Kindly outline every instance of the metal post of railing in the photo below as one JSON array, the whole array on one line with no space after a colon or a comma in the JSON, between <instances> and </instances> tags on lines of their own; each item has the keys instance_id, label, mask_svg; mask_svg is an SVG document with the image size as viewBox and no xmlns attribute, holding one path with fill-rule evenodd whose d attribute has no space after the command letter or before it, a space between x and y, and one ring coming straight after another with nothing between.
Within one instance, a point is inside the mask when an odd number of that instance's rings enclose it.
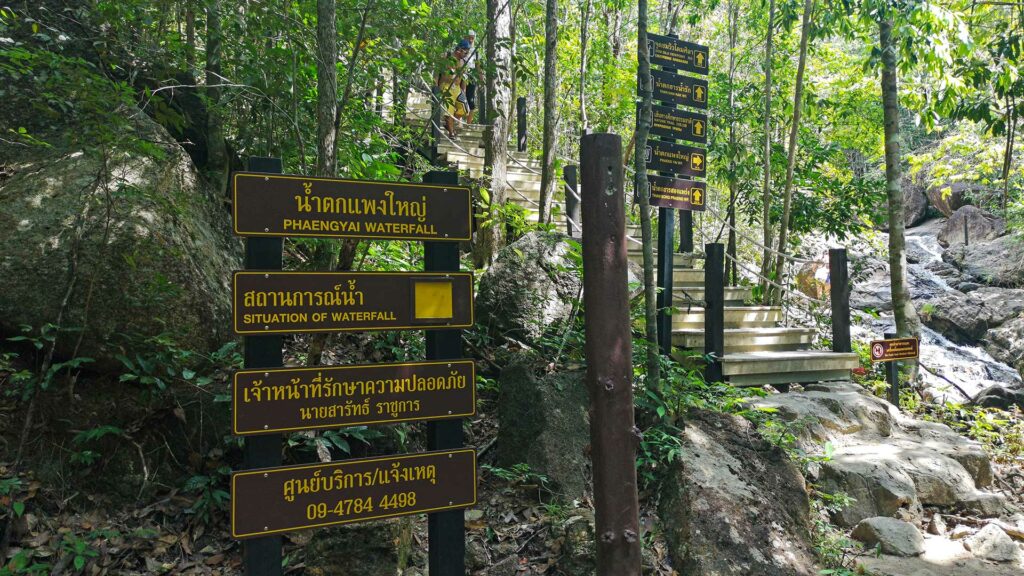
<instances>
[{"instance_id":1,"label":"metal post of railing","mask_svg":"<svg viewBox=\"0 0 1024 576\"><path fill-rule=\"evenodd\" d=\"M526 97L518 97L516 102L517 122L517 150L520 152L525 152L527 148L527 122Z\"/></svg>"},{"instance_id":2,"label":"metal post of railing","mask_svg":"<svg viewBox=\"0 0 1024 576\"><path fill-rule=\"evenodd\" d=\"M829 250L829 261L830 295L832 318L832 351L837 352L852 352L850 326L850 299L851 287L849 279L847 250L843 247Z\"/></svg>"},{"instance_id":3,"label":"metal post of railing","mask_svg":"<svg viewBox=\"0 0 1024 576\"><path fill-rule=\"evenodd\" d=\"M673 245L674 217L675 210L671 208L659 208L657 248L657 286L659 291L657 295L657 329L659 346L663 354L671 356L672 348L672 320L674 257Z\"/></svg>"},{"instance_id":4,"label":"metal post of railing","mask_svg":"<svg viewBox=\"0 0 1024 576\"><path fill-rule=\"evenodd\" d=\"M705 380L709 382L723 381L722 358L724 354L724 281L725 259L724 245L720 243L707 243L705 247L705 319L704 323L705 353L709 358L709 362L705 370Z\"/></svg>"},{"instance_id":5,"label":"metal post of railing","mask_svg":"<svg viewBox=\"0 0 1024 576\"><path fill-rule=\"evenodd\" d=\"M565 184L566 220L567 234L571 237L578 238L581 232L577 226L580 221L581 209L579 199L579 190L577 174L577 166L573 165L568 165L563 168L563 177Z\"/></svg>"},{"instance_id":6,"label":"metal post of railing","mask_svg":"<svg viewBox=\"0 0 1024 576\"><path fill-rule=\"evenodd\" d=\"M434 86L431 90L432 95L431 102L431 124L429 150L431 161L436 162L439 155L439 144L441 140L441 126L444 120L442 109L440 87Z\"/></svg>"}]
</instances>

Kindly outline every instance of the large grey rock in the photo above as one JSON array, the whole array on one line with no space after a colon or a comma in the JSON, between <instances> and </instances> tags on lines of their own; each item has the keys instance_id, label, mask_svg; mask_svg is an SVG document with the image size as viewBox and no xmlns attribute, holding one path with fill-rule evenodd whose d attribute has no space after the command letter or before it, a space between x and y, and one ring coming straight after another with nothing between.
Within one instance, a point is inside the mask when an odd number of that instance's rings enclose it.
<instances>
[{"instance_id":1,"label":"large grey rock","mask_svg":"<svg viewBox=\"0 0 1024 576\"><path fill-rule=\"evenodd\" d=\"M1011 388L1004 386L994 385L985 389L974 399L974 403L979 406L987 408L996 408L1004 410L1010 410L1015 406L1024 410L1024 389L1016 388Z\"/></svg>"},{"instance_id":2,"label":"large grey rock","mask_svg":"<svg viewBox=\"0 0 1024 576\"><path fill-rule=\"evenodd\" d=\"M929 188L926 193L930 204L944 215L948 217L952 215L956 210L970 203L970 195L980 189L976 184L965 182L953 182L933 186Z\"/></svg>"},{"instance_id":3,"label":"large grey rock","mask_svg":"<svg viewBox=\"0 0 1024 576\"><path fill-rule=\"evenodd\" d=\"M662 492L659 511L673 563L680 573L708 576L809 576L817 573L809 535L810 516L808 496L801 473L784 452L762 440L750 423L736 416L691 409L682 438L682 453L669 471Z\"/></svg>"},{"instance_id":4,"label":"large grey rock","mask_svg":"<svg viewBox=\"0 0 1024 576\"><path fill-rule=\"evenodd\" d=\"M996 562L1009 562L1018 558L1020 551L1017 544L1000 528L994 524L988 524L975 534L964 539L964 546L977 557Z\"/></svg>"},{"instance_id":5,"label":"large grey rock","mask_svg":"<svg viewBox=\"0 0 1024 576\"><path fill-rule=\"evenodd\" d=\"M904 221L907 228L913 227L925 220L928 211L929 203L922 177L920 175L914 176L907 175L902 179L902 187L904 198Z\"/></svg>"},{"instance_id":6,"label":"large grey rock","mask_svg":"<svg viewBox=\"0 0 1024 576\"><path fill-rule=\"evenodd\" d=\"M796 432L799 445L810 454L819 451L822 444L829 442L834 448L833 456L812 470L822 490L829 493L844 493L854 499L849 505L833 513L833 520L841 526L852 527L865 518L894 515L902 509L912 516L920 514L923 506L978 508L990 509L994 504L981 489L992 484L992 470L988 457L980 445L965 439L942 424L916 420L903 415L885 401L867 394L865 390L853 383L829 383L812 386L805 392L774 395L752 401L754 407L772 410L778 418L791 423Z\"/></svg>"},{"instance_id":7,"label":"large grey rock","mask_svg":"<svg viewBox=\"0 0 1024 576\"><path fill-rule=\"evenodd\" d=\"M1005 220L990 213L974 206L967 205L958 209L951 215L938 233L937 238L940 244L945 247L955 244L964 244L965 226L967 233L967 243L982 242L994 239L1005 234L1007 229Z\"/></svg>"},{"instance_id":8,"label":"large grey rock","mask_svg":"<svg viewBox=\"0 0 1024 576\"><path fill-rule=\"evenodd\" d=\"M965 294L954 291L947 292L941 296L919 306L919 312L925 324L955 342L963 344L974 344L981 340L989 330L998 326L1024 312L1024 290L983 287Z\"/></svg>"},{"instance_id":9,"label":"large grey rock","mask_svg":"<svg viewBox=\"0 0 1024 576\"><path fill-rule=\"evenodd\" d=\"M60 324L67 329L85 329L77 355L96 358L103 365L117 364L113 358L122 348L161 334L169 335L180 347L204 353L219 348L230 335L230 282L232 270L240 268L240 244L230 236L230 219L218 194L203 182L186 154L162 128L140 113L135 119L133 131L123 136L147 140L156 151L153 155L122 149L111 149L105 163L95 151L37 149L8 166L14 174L0 183L0 332L15 333L21 324L37 327L57 321L66 296L68 301ZM79 340L77 331L58 337L58 353L70 354Z\"/></svg>"},{"instance_id":10,"label":"large grey rock","mask_svg":"<svg viewBox=\"0 0 1024 576\"><path fill-rule=\"evenodd\" d=\"M564 500L582 499L589 486L589 460L585 452L589 442L588 395L585 387L583 371L561 372L542 375L537 374L537 364L530 355L523 355L513 364L502 370L497 414L499 426L497 442L498 465L505 467L526 463L532 471L546 476L550 481L548 488Z\"/></svg>"},{"instance_id":11,"label":"large grey rock","mask_svg":"<svg viewBox=\"0 0 1024 576\"><path fill-rule=\"evenodd\" d=\"M985 348L995 359L1015 367L1024 375L1024 317L1019 317L1010 320L998 327L988 331L985 337L986 344Z\"/></svg>"},{"instance_id":12,"label":"large grey rock","mask_svg":"<svg viewBox=\"0 0 1024 576\"><path fill-rule=\"evenodd\" d=\"M943 253L943 260L957 267L966 279L993 286L1012 287L1024 286L1024 237L1017 235L1006 235L987 242L971 243L967 247L958 244L951 247Z\"/></svg>"},{"instance_id":13,"label":"large grey rock","mask_svg":"<svg viewBox=\"0 0 1024 576\"><path fill-rule=\"evenodd\" d=\"M499 252L494 263L481 278L476 301L477 323L487 327L494 335L507 336L534 344L553 327L561 325L569 319L575 302L581 295L581 277L571 254L574 248L568 237L557 232L531 232Z\"/></svg>"},{"instance_id":14,"label":"large grey rock","mask_svg":"<svg viewBox=\"0 0 1024 576\"><path fill-rule=\"evenodd\" d=\"M914 525L907 522L887 517L873 517L861 521L853 530L851 536L869 547L879 546L881 553L905 557L918 556L924 552L924 538Z\"/></svg>"}]
</instances>

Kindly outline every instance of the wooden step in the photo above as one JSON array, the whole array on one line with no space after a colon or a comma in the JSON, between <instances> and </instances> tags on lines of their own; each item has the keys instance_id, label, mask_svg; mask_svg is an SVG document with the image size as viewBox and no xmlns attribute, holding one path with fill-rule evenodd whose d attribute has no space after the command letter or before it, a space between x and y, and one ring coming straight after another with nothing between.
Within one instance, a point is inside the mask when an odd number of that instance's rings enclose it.
<instances>
[{"instance_id":1,"label":"wooden step","mask_svg":"<svg viewBox=\"0 0 1024 576\"><path fill-rule=\"evenodd\" d=\"M685 305L688 300L703 302L705 296L705 292L703 286L673 286L674 298L675 305ZM724 292L724 300L726 306L742 306L747 302L752 300L752 287L746 286L738 286L734 287L725 287Z\"/></svg>"},{"instance_id":2,"label":"wooden step","mask_svg":"<svg viewBox=\"0 0 1024 576\"><path fill-rule=\"evenodd\" d=\"M728 329L737 328L769 328L776 327L782 322L783 318L781 307L752 306L742 306L738 307L726 307L724 313L724 328ZM673 330L682 329L694 329L703 330L705 325L705 312L703 308L695 307L688 310L683 308L672 315L672 324Z\"/></svg>"},{"instance_id":3,"label":"wooden step","mask_svg":"<svg viewBox=\"0 0 1024 576\"><path fill-rule=\"evenodd\" d=\"M774 327L776 328L737 328L724 330L725 338L725 354L743 352L770 351L791 351L808 349L812 345L815 331L807 328ZM673 344L678 347L703 351L705 343L705 331L701 329L682 329L673 331Z\"/></svg>"},{"instance_id":4,"label":"wooden step","mask_svg":"<svg viewBox=\"0 0 1024 576\"><path fill-rule=\"evenodd\" d=\"M750 352L726 353L722 359L723 373L730 383L739 386L757 386L768 384L812 383L813 382L849 379L851 370L860 366L860 361L857 353L841 353L822 351L803 350L786 352Z\"/></svg>"}]
</instances>

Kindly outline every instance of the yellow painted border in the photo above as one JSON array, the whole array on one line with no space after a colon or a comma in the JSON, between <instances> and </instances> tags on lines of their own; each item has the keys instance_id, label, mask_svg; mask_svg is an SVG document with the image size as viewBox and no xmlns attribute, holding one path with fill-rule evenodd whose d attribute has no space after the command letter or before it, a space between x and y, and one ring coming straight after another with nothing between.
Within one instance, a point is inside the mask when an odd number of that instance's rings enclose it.
<instances>
[{"instance_id":1,"label":"yellow painted border","mask_svg":"<svg viewBox=\"0 0 1024 576\"><path fill-rule=\"evenodd\" d=\"M405 516L468 507L476 504L478 498L477 454L474 448L466 449L444 450L402 455L337 461L329 463L240 471L233 473L231 479L231 529L232 537L236 539L265 536L287 532L313 528L362 522L380 519ZM361 518L357 519L336 521L285 528L261 532L238 534L235 526L237 501L235 494L236 479L242 476L268 474L299 470L328 467L332 464L346 464L401 460L405 460L449 454L462 454L469 453L472 457L473 485L473 494L472 501L453 504L448 506Z\"/></svg>"},{"instance_id":2,"label":"yellow painted border","mask_svg":"<svg viewBox=\"0 0 1024 576\"><path fill-rule=\"evenodd\" d=\"M372 364L287 368L250 369L234 371L232 383L232 424L233 436L251 436L274 433L333 428L340 428L376 424L393 424L407 422L430 421L472 416L476 414L476 379L475 362L469 359L455 359L451 360L424 361L401 363ZM466 413L456 413L440 416L431 416L341 423L298 427L262 429L247 431L240 431L238 425L238 396L239 378L245 375L281 372L303 372L346 369L361 369L379 367L427 366L468 363L470 368L471 411Z\"/></svg>"},{"instance_id":3,"label":"yellow painted border","mask_svg":"<svg viewBox=\"0 0 1024 576\"><path fill-rule=\"evenodd\" d=\"M447 329L455 329L472 327L475 322L475 298L473 292L473 272L317 272L265 270L267 271L250 270L233 272L231 298L233 332L238 335L319 333L352 332L398 330ZM301 330L265 330L261 331L249 330L239 330L235 294L237 278L243 275L297 275L366 276L392 276L396 278L404 278L421 276L434 277L469 277L469 299L470 311L468 323L460 324L453 323L439 324L424 322L415 325L403 326L340 328L309 329Z\"/></svg>"},{"instance_id":4,"label":"yellow painted border","mask_svg":"<svg viewBox=\"0 0 1024 576\"><path fill-rule=\"evenodd\" d=\"M339 238L354 238L372 240L400 240L450 242L472 240L472 220L473 216L472 195L470 188L464 186L411 183L386 181L341 179L294 175L287 175L253 172L235 172L232 185L232 228L235 235L247 237L316 237ZM384 185L396 185L432 189L466 191L467 205L467 235L456 237L397 236L387 235L336 234L275 233L240 231L238 227L238 179L242 177L248 177L266 179L315 181L335 183L371 184Z\"/></svg>"}]
</instances>

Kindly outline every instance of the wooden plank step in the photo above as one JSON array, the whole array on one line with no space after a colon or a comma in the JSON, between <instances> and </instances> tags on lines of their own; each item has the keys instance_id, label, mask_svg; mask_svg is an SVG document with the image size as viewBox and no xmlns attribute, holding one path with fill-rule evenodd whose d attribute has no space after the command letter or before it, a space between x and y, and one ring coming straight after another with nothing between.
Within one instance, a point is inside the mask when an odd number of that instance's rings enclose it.
<instances>
[{"instance_id":1,"label":"wooden plank step","mask_svg":"<svg viewBox=\"0 0 1024 576\"><path fill-rule=\"evenodd\" d=\"M777 327L783 319L781 307L754 306L741 306L739 307L726 307L724 313L725 328L768 328ZM688 310L683 309L672 315L672 324L673 330L680 329L704 329L705 321L705 312L703 308L694 307Z\"/></svg>"},{"instance_id":2,"label":"wooden plank step","mask_svg":"<svg viewBox=\"0 0 1024 576\"><path fill-rule=\"evenodd\" d=\"M777 327L773 328L748 328L728 329L724 330L725 338L725 354L743 352L768 351L791 351L808 349L812 345L815 331L808 328ZM673 330L673 344L678 347L703 351L705 342L705 331L698 329Z\"/></svg>"},{"instance_id":3,"label":"wooden plank step","mask_svg":"<svg viewBox=\"0 0 1024 576\"><path fill-rule=\"evenodd\" d=\"M739 386L758 386L766 384L786 384L848 379L852 369L859 367L860 361L857 353L841 353L811 350L784 352L751 352L727 353L722 359L723 373L732 384Z\"/></svg>"},{"instance_id":4,"label":"wooden plank step","mask_svg":"<svg viewBox=\"0 0 1024 576\"><path fill-rule=\"evenodd\" d=\"M702 302L704 300L705 292L703 286L673 286L674 297L674 303L678 306L684 306L688 300L694 300ZM727 306L742 306L748 301L753 300L752 287L746 286L738 286L734 287L725 287L724 292L724 301Z\"/></svg>"}]
</instances>

